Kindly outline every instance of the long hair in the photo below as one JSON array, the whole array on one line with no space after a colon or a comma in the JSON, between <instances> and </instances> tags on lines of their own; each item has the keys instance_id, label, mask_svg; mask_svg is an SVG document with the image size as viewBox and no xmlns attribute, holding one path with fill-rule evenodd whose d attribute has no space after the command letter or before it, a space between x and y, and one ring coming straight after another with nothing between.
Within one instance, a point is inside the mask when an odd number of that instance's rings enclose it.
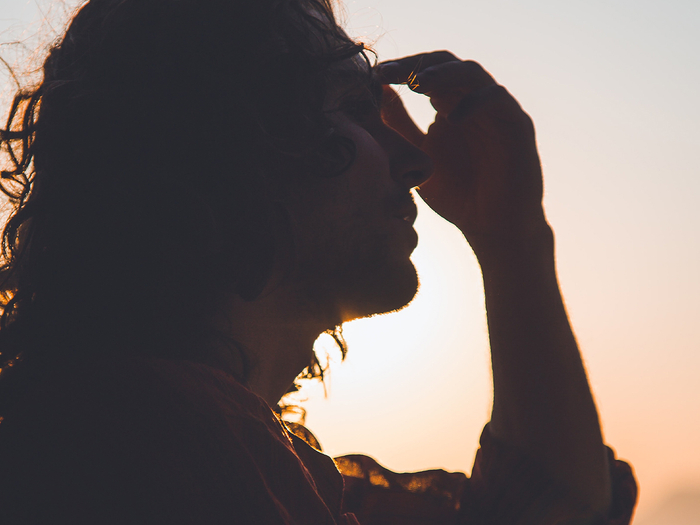
<instances>
[{"instance_id":1,"label":"long hair","mask_svg":"<svg viewBox=\"0 0 700 525\"><path fill-rule=\"evenodd\" d=\"M249 301L258 296L269 277L275 252L285 234L285 214L274 198L276 188L303 176L321 176L342 170L354 153L353 144L335 135L322 109L331 65L363 53L364 45L351 41L337 25L329 0L91 0L78 11L61 40L48 51L40 84L17 92L0 139L5 161L0 187L14 206L2 236L0 344L0 369L12 366L18 359L49 365L102 352L116 352L198 359L216 335L207 323L227 293L235 293ZM307 376L323 375L317 360L305 372ZM244 377L247 356L241 351Z\"/></svg>"}]
</instances>

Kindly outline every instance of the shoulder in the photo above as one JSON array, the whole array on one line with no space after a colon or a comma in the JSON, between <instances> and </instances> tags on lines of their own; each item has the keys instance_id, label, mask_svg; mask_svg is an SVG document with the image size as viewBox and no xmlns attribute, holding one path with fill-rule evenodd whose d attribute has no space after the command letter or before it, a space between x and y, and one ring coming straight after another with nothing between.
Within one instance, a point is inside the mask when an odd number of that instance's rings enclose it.
<instances>
[{"instance_id":1,"label":"shoulder","mask_svg":"<svg viewBox=\"0 0 700 525\"><path fill-rule=\"evenodd\" d=\"M157 447L162 453L173 447L195 447L204 442L211 443L221 440L231 443L246 439L246 433L257 431L261 434L277 434L284 438L282 426L265 402L226 373L199 363L161 359L134 358L126 360L115 359L87 362L45 375L25 390L14 409L0 425L0 438L8 439L20 435L37 450L43 447L56 449L59 441L66 440L76 444L65 449L77 453L85 453L92 449L109 450L113 454L125 449L132 455L137 450Z\"/></svg>"},{"instance_id":2,"label":"shoulder","mask_svg":"<svg viewBox=\"0 0 700 525\"><path fill-rule=\"evenodd\" d=\"M0 426L0 460L3 470L0 504L3 523L31 523L42 507L60 515L60 508L75 518L74 522L133 522L136 516L154 515L146 523L159 523L167 518L173 523L217 523L225 514L233 512L245 524L247 519L275 523L275 505L266 484L275 463L295 465L296 458L289 438L265 403L226 374L206 366L187 362L138 359L87 364L52 375L28 393L18 408Z\"/></svg>"}]
</instances>

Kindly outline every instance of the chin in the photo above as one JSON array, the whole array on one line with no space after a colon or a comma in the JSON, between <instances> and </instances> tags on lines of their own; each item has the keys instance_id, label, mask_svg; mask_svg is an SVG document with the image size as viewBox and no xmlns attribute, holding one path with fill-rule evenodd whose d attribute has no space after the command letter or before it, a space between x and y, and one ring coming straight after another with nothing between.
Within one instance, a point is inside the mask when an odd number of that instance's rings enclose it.
<instances>
[{"instance_id":1,"label":"chin","mask_svg":"<svg viewBox=\"0 0 700 525\"><path fill-rule=\"evenodd\" d=\"M408 264L392 268L392 271L374 271L364 275L362 279L353 280L355 285L346 288L346 305L342 310L343 322L356 319L400 310L408 305L416 295L419 285L418 277L414 266L409 262Z\"/></svg>"}]
</instances>

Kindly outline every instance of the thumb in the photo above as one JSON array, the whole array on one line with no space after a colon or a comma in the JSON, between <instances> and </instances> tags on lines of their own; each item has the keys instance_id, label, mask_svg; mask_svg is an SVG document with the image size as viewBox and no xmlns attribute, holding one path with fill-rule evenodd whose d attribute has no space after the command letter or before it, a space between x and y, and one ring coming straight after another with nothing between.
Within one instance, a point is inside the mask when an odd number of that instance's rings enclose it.
<instances>
[{"instance_id":1,"label":"thumb","mask_svg":"<svg viewBox=\"0 0 700 525\"><path fill-rule=\"evenodd\" d=\"M402 101L398 93L388 85L383 85L383 97L381 111L382 118L385 123L403 136L407 140L417 147L420 147L423 142L425 135L416 125L406 110Z\"/></svg>"}]
</instances>

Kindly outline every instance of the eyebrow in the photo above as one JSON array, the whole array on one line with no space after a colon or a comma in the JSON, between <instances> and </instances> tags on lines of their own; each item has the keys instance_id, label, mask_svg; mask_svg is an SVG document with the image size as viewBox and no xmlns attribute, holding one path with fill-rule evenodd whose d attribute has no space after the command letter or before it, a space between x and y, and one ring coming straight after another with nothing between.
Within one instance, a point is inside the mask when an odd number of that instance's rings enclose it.
<instances>
[{"instance_id":1,"label":"eyebrow","mask_svg":"<svg viewBox=\"0 0 700 525\"><path fill-rule=\"evenodd\" d=\"M370 95L373 101L380 107L383 97L383 86L374 71L340 70L334 71L334 82L341 90L341 98L351 97L359 92L364 92Z\"/></svg>"},{"instance_id":2,"label":"eyebrow","mask_svg":"<svg viewBox=\"0 0 700 525\"><path fill-rule=\"evenodd\" d=\"M383 91L383 84L379 80L377 76L374 71L372 71L370 81L368 86L369 90L372 95L378 106L382 105L384 89Z\"/></svg>"},{"instance_id":3,"label":"eyebrow","mask_svg":"<svg viewBox=\"0 0 700 525\"><path fill-rule=\"evenodd\" d=\"M327 69L328 79L326 98L330 96L334 107L325 111L342 111L342 107L337 104L350 103L354 100L369 99L376 108L380 111L383 99L383 85L371 64L358 56L336 64Z\"/></svg>"}]
</instances>

